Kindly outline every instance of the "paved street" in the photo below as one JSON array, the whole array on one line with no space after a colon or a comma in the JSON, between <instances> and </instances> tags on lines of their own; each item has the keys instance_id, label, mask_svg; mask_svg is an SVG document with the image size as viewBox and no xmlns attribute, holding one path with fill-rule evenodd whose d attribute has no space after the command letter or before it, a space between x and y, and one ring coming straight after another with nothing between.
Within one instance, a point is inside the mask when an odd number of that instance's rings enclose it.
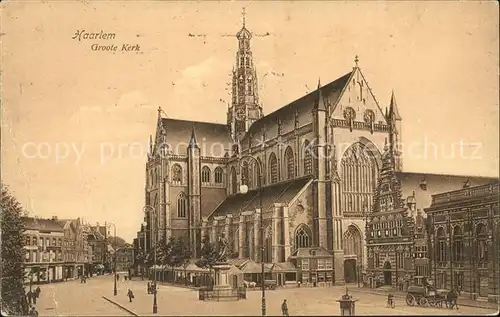
<instances>
[{"instance_id":1,"label":"paved street","mask_svg":"<svg viewBox=\"0 0 500 317\"><path fill-rule=\"evenodd\" d=\"M101 315L124 316L132 316L129 313L103 299L101 295L113 295L112 278L105 276L100 276L87 279L87 284L81 284L79 280L52 284L40 285L41 291L40 297L37 301L36 308L41 316L97 316ZM120 286L119 291L123 291L121 285L117 284ZM33 288L35 290L36 284Z\"/></svg>"},{"instance_id":2,"label":"paved street","mask_svg":"<svg viewBox=\"0 0 500 317\"><path fill-rule=\"evenodd\" d=\"M248 291L246 300L222 302L207 302L199 301L197 291L178 287L160 285L158 296L158 315L225 315L238 316L260 315L261 295L260 291ZM268 315L281 315L281 304L283 299L287 299L290 315L339 315L339 305L336 301L346 290L342 287L333 287L331 288L295 288L270 291L266 292ZM396 309L385 308L386 297L376 294L361 293L353 289L349 293L360 299L356 304L356 315L399 315L403 314L422 315L481 315L494 314L494 310L483 309L471 307L462 307L458 310L440 309L436 308L408 307L403 300L396 298ZM119 283L122 290L117 297L110 298L140 315L152 315L153 296L146 293L146 281L137 280ZM129 303L126 294L127 287L133 290L135 297L133 302ZM108 279L107 284L103 289L111 289L112 281Z\"/></svg>"}]
</instances>

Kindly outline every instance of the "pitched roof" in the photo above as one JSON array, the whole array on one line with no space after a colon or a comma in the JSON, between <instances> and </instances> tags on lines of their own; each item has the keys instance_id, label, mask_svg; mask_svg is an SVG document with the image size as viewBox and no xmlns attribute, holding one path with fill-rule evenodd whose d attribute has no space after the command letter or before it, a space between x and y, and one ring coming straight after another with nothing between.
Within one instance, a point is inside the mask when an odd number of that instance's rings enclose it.
<instances>
[{"instance_id":1,"label":"pitched roof","mask_svg":"<svg viewBox=\"0 0 500 317\"><path fill-rule=\"evenodd\" d=\"M23 217L24 225L25 223L25 228L28 230L40 230L44 231L63 232L63 227L58 221L50 219L35 218L29 217Z\"/></svg>"},{"instance_id":2,"label":"pitched roof","mask_svg":"<svg viewBox=\"0 0 500 317\"><path fill-rule=\"evenodd\" d=\"M261 264L259 264L250 260L241 268L240 269L242 273L247 274L251 274L260 273L262 272L262 268ZM269 268L270 267L265 265L264 268L264 272L269 272L272 270Z\"/></svg>"},{"instance_id":3,"label":"pitched roof","mask_svg":"<svg viewBox=\"0 0 500 317\"><path fill-rule=\"evenodd\" d=\"M240 258L237 258L233 259L227 259L227 261L228 263L237 267L240 268L246 264L249 260L249 259Z\"/></svg>"},{"instance_id":4,"label":"pitched roof","mask_svg":"<svg viewBox=\"0 0 500 317\"><path fill-rule=\"evenodd\" d=\"M232 143L229 127L225 124L183 120L167 118L162 118L162 124L166 131L166 140L172 153L176 155L186 155L189 144L194 130L197 136L197 144L199 147L201 152L201 156L218 157L223 158L226 150L230 150Z\"/></svg>"},{"instance_id":5,"label":"pitched roof","mask_svg":"<svg viewBox=\"0 0 500 317\"><path fill-rule=\"evenodd\" d=\"M265 126L266 133L266 139L270 139L277 136L277 123L279 117L283 122L288 121L294 121L296 111L299 115L299 119L300 125L304 125L310 123L312 120L311 112L318 97L318 89L314 89L313 91L302 97L286 105L254 122L241 142L244 148L248 142L245 142L251 133L253 136L260 136ZM319 89L322 97L329 100L332 105L335 105L343 89L347 83L352 73L350 72L323 86ZM284 130L283 133L290 132ZM293 125L289 128L293 129Z\"/></svg>"},{"instance_id":6,"label":"pitched roof","mask_svg":"<svg viewBox=\"0 0 500 317\"><path fill-rule=\"evenodd\" d=\"M243 273L237 266L233 265L232 264L229 270L229 274L230 273L234 275L237 274L241 274Z\"/></svg>"},{"instance_id":7,"label":"pitched roof","mask_svg":"<svg viewBox=\"0 0 500 317\"><path fill-rule=\"evenodd\" d=\"M297 271L297 269L293 263L289 262L278 262L280 263L275 263L272 268L272 271L275 272L293 272Z\"/></svg>"},{"instance_id":8,"label":"pitched roof","mask_svg":"<svg viewBox=\"0 0 500 317\"><path fill-rule=\"evenodd\" d=\"M268 210L275 203L287 203L294 198L305 185L309 182L310 178L308 177L298 179L279 183L264 187L262 191L262 207L264 211ZM233 195L225 199L209 217L222 216L236 212L242 212L259 208L259 191L256 189L252 189L245 194Z\"/></svg>"}]
</instances>

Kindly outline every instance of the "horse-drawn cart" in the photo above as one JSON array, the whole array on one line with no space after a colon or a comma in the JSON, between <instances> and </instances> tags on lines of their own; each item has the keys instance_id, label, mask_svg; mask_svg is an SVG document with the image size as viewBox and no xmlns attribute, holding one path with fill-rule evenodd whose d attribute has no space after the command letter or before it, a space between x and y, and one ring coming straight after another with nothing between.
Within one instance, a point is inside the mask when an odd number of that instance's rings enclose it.
<instances>
[{"instance_id":1,"label":"horse-drawn cart","mask_svg":"<svg viewBox=\"0 0 500 317\"><path fill-rule=\"evenodd\" d=\"M428 306L435 307L437 306L441 307L444 302L446 305L449 300L450 291L445 289L439 289L435 290L431 288L426 286L421 286L413 285L408 287L407 293L406 300L407 305L412 306L416 305L424 307Z\"/></svg>"}]
</instances>

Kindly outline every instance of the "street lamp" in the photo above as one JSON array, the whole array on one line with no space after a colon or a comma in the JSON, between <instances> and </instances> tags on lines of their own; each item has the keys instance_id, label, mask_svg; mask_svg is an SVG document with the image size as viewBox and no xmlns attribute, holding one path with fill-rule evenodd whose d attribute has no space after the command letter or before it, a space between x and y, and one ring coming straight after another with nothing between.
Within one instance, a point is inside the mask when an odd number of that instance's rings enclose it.
<instances>
[{"instance_id":1,"label":"street lamp","mask_svg":"<svg viewBox=\"0 0 500 317\"><path fill-rule=\"evenodd\" d=\"M358 264L356 265L357 273L357 280L358 288L360 288L360 265Z\"/></svg>"},{"instance_id":2,"label":"street lamp","mask_svg":"<svg viewBox=\"0 0 500 317\"><path fill-rule=\"evenodd\" d=\"M258 184L259 206L261 215L260 216L260 233L261 255L261 283L262 301L261 305L262 311L262 316L266 315L265 285L264 281L265 277L264 254L265 249L264 248L264 230L262 198L262 165L260 161L254 157L249 155L247 155L240 158L241 159L247 159L245 158L251 159L255 161L258 168ZM245 194L248 192L248 186L243 184L240 187L240 193Z\"/></svg>"},{"instance_id":3,"label":"street lamp","mask_svg":"<svg viewBox=\"0 0 500 317\"><path fill-rule=\"evenodd\" d=\"M115 249L114 255L114 296L117 296L117 290L116 265L116 251ZM117 243L117 238L116 229L116 225L113 223L111 223L107 222L107 226L113 226L114 228L114 233L115 247L116 249ZM107 243L106 246L107 248ZM107 253L107 250L106 251Z\"/></svg>"},{"instance_id":4,"label":"street lamp","mask_svg":"<svg viewBox=\"0 0 500 317\"><path fill-rule=\"evenodd\" d=\"M153 268L153 285L154 289L153 294L154 295L153 302L153 314L157 314L157 292L156 281L157 283L156 276L156 262L157 253L156 238L157 230L156 231L152 230L151 235L153 242L154 253ZM156 219L156 212L155 208L149 205L144 206L143 211L145 214L148 209L153 212L150 213L152 222L151 228L153 229L157 229L156 225L157 224ZM143 222L144 227L147 227L147 222Z\"/></svg>"}]
</instances>

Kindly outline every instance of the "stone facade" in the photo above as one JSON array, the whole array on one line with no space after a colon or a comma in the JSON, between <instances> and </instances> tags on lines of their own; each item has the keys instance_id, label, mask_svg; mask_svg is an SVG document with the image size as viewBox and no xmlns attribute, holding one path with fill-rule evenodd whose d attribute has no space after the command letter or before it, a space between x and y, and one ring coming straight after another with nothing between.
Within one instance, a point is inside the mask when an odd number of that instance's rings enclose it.
<instances>
[{"instance_id":1,"label":"stone facade","mask_svg":"<svg viewBox=\"0 0 500 317\"><path fill-rule=\"evenodd\" d=\"M429 222L429 228L431 268L431 278L438 288L455 288L465 294L469 294L472 298L481 297L498 302L500 285L500 254L499 250L500 240L499 181L493 183L472 187L465 186L465 188L432 196L432 203L430 207L425 209Z\"/></svg>"},{"instance_id":2,"label":"stone facade","mask_svg":"<svg viewBox=\"0 0 500 317\"><path fill-rule=\"evenodd\" d=\"M373 208L366 226L366 239L368 256L367 283L372 287L378 287L382 285L393 285L403 292L412 281L415 273L414 264L415 252L414 247L414 221L413 214L415 206L412 200L407 207L406 202L402 197L401 183L394 170L395 163L390 150L390 146L386 145L384 154L382 158L382 167L375 192Z\"/></svg>"},{"instance_id":3,"label":"stone facade","mask_svg":"<svg viewBox=\"0 0 500 317\"><path fill-rule=\"evenodd\" d=\"M46 219L25 217L23 219L26 230L24 233L25 239L26 258L25 265L26 276L25 283L50 283L64 280L63 269L65 264L63 250L63 241L64 235L63 228L56 219Z\"/></svg>"},{"instance_id":4,"label":"stone facade","mask_svg":"<svg viewBox=\"0 0 500 317\"><path fill-rule=\"evenodd\" d=\"M352 274L353 269L364 272L367 267L367 249L364 241L366 220L372 209L376 184L382 164L382 148L388 139L395 173L402 183L401 191L404 198L413 194L418 209L429 206L431 193L437 188L450 190L462 186L463 178L453 176L433 175L403 172L402 154L399 145L402 141L402 121L394 93L390 97L387 107L382 106L376 99L356 60L353 68L337 79L325 85L319 83L316 90L267 115L263 115L263 107L259 105L257 74L250 45L251 32L244 26L237 37L238 41L237 62L233 73L232 100L227 112L227 124L200 122L163 118L159 108L155 137L150 137L150 154L146 164L145 205L145 218L147 222L148 249L154 239L183 236L190 240L196 258L198 242L203 235L208 235L213 241L224 231L231 242L231 256L275 263L287 261L298 248L320 247L332 254L335 283L341 283ZM261 238L264 245L264 259L261 255ZM151 226L153 219L157 219L157 226ZM262 240L260 216L263 220ZM424 190L423 182L428 182Z\"/></svg>"}]
</instances>

